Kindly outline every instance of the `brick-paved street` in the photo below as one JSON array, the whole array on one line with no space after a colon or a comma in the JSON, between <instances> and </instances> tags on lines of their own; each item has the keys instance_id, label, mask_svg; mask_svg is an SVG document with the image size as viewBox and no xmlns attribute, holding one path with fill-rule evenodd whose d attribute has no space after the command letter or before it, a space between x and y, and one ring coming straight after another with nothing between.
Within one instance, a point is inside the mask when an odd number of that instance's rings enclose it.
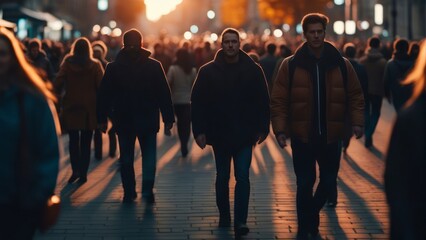
<instances>
[{"instance_id":1,"label":"brick-paved street","mask_svg":"<svg viewBox=\"0 0 426 240\"><path fill-rule=\"evenodd\" d=\"M61 160L57 191L62 197L63 204L62 212L58 224L45 235L38 234L36 239L130 239L165 240L174 239L178 240L189 239L233 239L233 229L218 229L218 212L216 208L214 191L215 167L211 149L200 150L194 143L188 159L180 158L179 146L175 130L174 135L166 138L162 133L158 135L158 152L156 190L156 204L149 206L142 202L140 196L141 186L141 159L139 151L135 164L137 173L138 199L134 204L124 205L120 202L123 194L117 160L107 157L107 137L104 135L104 159L100 161L92 160L87 183L80 186L76 184L68 185L67 181L71 173L69 158L66 153ZM323 237L329 239L388 239L389 229L388 211L384 195L383 180L384 161L383 156L386 150L395 114L388 103L384 101L381 118L374 139L374 149L368 150L363 145L363 140L352 140L347 156L342 156L341 165L338 182L339 195L337 208L333 209L324 208L321 214L320 232ZM294 239L297 231L295 203L296 182L291 159L291 149L280 150L271 134L266 141L255 149L252 163L251 180L251 193L248 223L251 232L242 239ZM231 180L232 192L235 181ZM63 141L68 142L65 135Z\"/></svg>"}]
</instances>

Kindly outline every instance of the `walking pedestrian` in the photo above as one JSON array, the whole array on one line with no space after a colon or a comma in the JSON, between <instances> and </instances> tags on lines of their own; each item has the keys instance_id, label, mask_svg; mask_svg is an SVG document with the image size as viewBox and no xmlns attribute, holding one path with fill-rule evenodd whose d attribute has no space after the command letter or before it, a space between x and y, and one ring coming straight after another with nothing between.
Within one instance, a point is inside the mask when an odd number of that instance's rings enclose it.
<instances>
[{"instance_id":1,"label":"walking pedestrian","mask_svg":"<svg viewBox=\"0 0 426 240\"><path fill-rule=\"evenodd\" d=\"M196 68L192 64L190 55L188 49L181 48L176 53L176 60L173 65L171 65L167 74L167 78L171 89L172 99L177 120L177 127L180 144L180 148L182 157L186 157L188 154L188 144L191 128L191 120L190 103L191 91L196 75Z\"/></svg>"},{"instance_id":2,"label":"walking pedestrian","mask_svg":"<svg viewBox=\"0 0 426 240\"><path fill-rule=\"evenodd\" d=\"M385 67L387 62L380 50L381 40L377 37L371 37L368 41L368 47L364 56L360 58L360 62L365 68L367 72L368 80L368 94L365 113L366 111L365 138L365 147L369 148L373 146L373 135L377 125L381 112L382 100L384 96L384 84L383 79Z\"/></svg>"},{"instance_id":3,"label":"walking pedestrian","mask_svg":"<svg viewBox=\"0 0 426 240\"><path fill-rule=\"evenodd\" d=\"M390 239L426 239L426 233L425 229L426 223L426 196L424 190L426 187L426 152L425 148L426 144L426 44L424 40L420 47L420 51L414 67L405 79L402 84L413 84L413 93L406 106L401 109L398 113L396 122L394 126L387 154L384 178L385 182L385 190L390 212Z\"/></svg>"},{"instance_id":4,"label":"walking pedestrian","mask_svg":"<svg viewBox=\"0 0 426 240\"><path fill-rule=\"evenodd\" d=\"M165 133L169 134L174 121L174 114L170 90L161 63L149 57L151 53L142 47L142 35L137 29L129 29L123 36L124 45L117 55L116 60L108 64L101 85L98 96L98 121L100 128L105 132L107 128L107 117L110 116L118 136L120 151L120 171L124 192L123 203L131 203L137 198L134 165L134 150L136 138L138 139L142 154L142 198L148 203L154 203L155 199L153 190L156 172L156 142L157 132L159 131L160 111L164 122Z\"/></svg>"},{"instance_id":5,"label":"walking pedestrian","mask_svg":"<svg viewBox=\"0 0 426 240\"><path fill-rule=\"evenodd\" d=\"M69 134L69 151L72 170L72 174L67 183L73 183L78 180L81 185L87 181L87 176L91 155L91 144L93 132L97 128L96 105L96 96L103 74L103 69L101 63L97 60L93 58L93 51L90 43L87 38L83 37L75 40L71 48L71 52L64 59L61 65L54 84L55 90L58 96L62 98L60 110L61 127Z\"/></svg>"},{"instance_id":6,"label":"walking pedestrian","mask_svg":"<svg viewBox=\"0 0 426 240\"><path fill-rule=\"evenodd\" d=\"M404 39L397 39L394 44L394 52L392 58L387 63L385 68L384 77L384 81L385 95L389 102L393 104L394 107L397 112L402 108L405 103L410 97L412 94L412 85L402 84L402 83L410 69L413 67L414 61L408 54L409 42Z\"/></svg>"},{"instance_id":7,"label":"walking pedestrian","mask_svg":"<svg viewBox=\"0 0 426 240\"><path fill-rule=\"evenodd\" d=\"M36 230L39 225L43 210L48 199L54 193L59 167L59 152L58 137L59 129L55 125L56 112L49 106L55 98L35 69L27 61L18 41L12 32L0 26L0 151L1 155L0 162L0 210L1 214L0 223L0 234L2 239L33 239Z\"/></svg>"},{"instance_id":8,"label":"walking pedestrian","mask_svg":"<svg viewBox=\"0 0 426 240\"><path fill-rule=\"evenodd\" d=\"M279 146L283 148L287 145L286 138L291 136L291 144L294 168L297 180L297 193L296 200L298 223L297 239L315 239L319 236L319 213L335 185L340 162L341 148L341 141L344 135L345 115L349 113L353 131L358 139L363 134L363 111L364 103L361 88L355 72L349 61L343 58L335 47L330 43L324 41L328 17L319 13L310 13L303 17L302 22L303 32L306 42L298 48L294 55L285 59L281 65L272 90L271 103L271 114L272 126ZM320 179L316 191L312 194L316 176L316 163L318 163L320 172Z\"/></svg>"},{"instance_id":9,"label":"walking pedestrian","mask_svg":"<svg viewBox=\"0 0 426 240\"><path fill-rule=\"evenodd\" d=\"M234 232L237 237L248 233L247 219L250 190L249 172L252 156L253 145L262 143L266 138L269 132L269 97L267 84L261 67L257 64L244 52L240 48L240 34L236 29L228 28L221 33L221 49L217 52L213 61L201 67L194 85L191 98L191 109L193 125L193 132L196 143L203 150L207 144L212 146L216 164L216 203L220 214L219 227L230 227L231 221L229 198L230 165L232 158L234 166L234 174L236 179L234 209Z\"/></svg>"}]
</instances>

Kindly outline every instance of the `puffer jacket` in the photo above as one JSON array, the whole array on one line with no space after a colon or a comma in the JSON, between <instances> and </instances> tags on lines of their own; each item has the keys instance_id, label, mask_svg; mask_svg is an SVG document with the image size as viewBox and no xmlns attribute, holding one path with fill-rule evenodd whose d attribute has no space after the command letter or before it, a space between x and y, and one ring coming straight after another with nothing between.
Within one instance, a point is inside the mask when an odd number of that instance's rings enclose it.
<instances>
[{"instance_id":1,"label":"puffer jacket","mask_svg":"<svg viewBox=\"0 0 426 240\"><path fill-rule=\"evenodd\" d=\"M295 137L302 141L307 143L312 135L315 118L315 104L318 104L318 100L314 96L314 77L316 73L316 60L314 56L310 54L306 43L298 49L294 55L287 58L282 62L273 86L271 97L271 117L273 130L275 134L284 133L286 136ZM345 116L348 111L353 126L364 126L364 120L363 114L364 106L364 100L361 87L354 70L350 62L342 57L335 47L326 42L324 46L324 50L323 55L318 66L323 69L319 72L324 72L325 86L325 115L324 120L328 143L334 142L344 137L344 126ZM296 65L292 81L291 90L289 89L290 85L289 76L289 62L292 58ZM347 69L347 83L345 91L343 76L339 67L339 61L343 61Z\"/></svg>"}]
</instances>

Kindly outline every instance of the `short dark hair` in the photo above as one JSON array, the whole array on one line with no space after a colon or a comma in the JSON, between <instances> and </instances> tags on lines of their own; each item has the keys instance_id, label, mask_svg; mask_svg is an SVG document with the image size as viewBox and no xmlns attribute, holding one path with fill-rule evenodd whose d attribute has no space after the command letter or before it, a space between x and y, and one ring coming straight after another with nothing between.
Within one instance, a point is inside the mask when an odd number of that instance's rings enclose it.
<instances>
[{"instance_id":1,"label":"short dark hair","mask_svg":"<svg viewBox=\"0 0 426 240\"><path fill-rule=\"evenodd\" d=\"M345 55L349 58L354 58L356 54L356 48L354 44L352 43L346 43L344 46L343 50Z\"/></svg>"},{"instance_id":2,"label":"short dark hair","mask_svg":"<svg viewBox=\"0 0 426 240\"><path fill-rule=\"evenodd\" d=\"M407 53L409 48L409 42L405 39L397 39L394 43L393 47L394 49L394 53L398 52L401 53Z\"/></svg>"},{"instance_id":3,"label":"short dark hair","mask_svg":"<svg viewBox=\"0 0 426 240\"><path fill-rule=\"evenodd\" d=\"M378 37L370 37L368 40L368 46L372 48L379 48L380 46L381 41L380 40Z\"/></svg>"},{"instance_id":4,"label":"short dark hair","mask_svg":"<svg viewBox=\"0 0 426 240\"><path fill-rule=\"evenodd\" d=\"M277 47L275 43L273 42L267 42L265 48L266 51L270 54L274 54L276 50Z\"/></svg>"},{"instance_id":5,"label":"short dark hair","mask_svg":"<svg viewBox=\"0 0 426 240\"><path fill-rule=\"evenodd\" d=\"M307 25L311 24L320 23L323 25L324 30L325 30L328 23L329 23L329 19L326 15L319 13L309 13L304 16L301 23L302 23L302 27L304 32L308 31L307 30Z\"/></svg>"},{"instance_id":6,"label":"short dark hair","mask_svg":"<svg viewBox=\"0 0 426 240\"><path fill-rule=\"evenodd\" d=\"M237 35L239 40L240 40L240 35L238 31L239 30L237 30L234 28L226 28L226 30L225 28L221 34L221 37L220 38L222 43L224 35L228 33L236 34Z\"/></svg>"}]
</instances>

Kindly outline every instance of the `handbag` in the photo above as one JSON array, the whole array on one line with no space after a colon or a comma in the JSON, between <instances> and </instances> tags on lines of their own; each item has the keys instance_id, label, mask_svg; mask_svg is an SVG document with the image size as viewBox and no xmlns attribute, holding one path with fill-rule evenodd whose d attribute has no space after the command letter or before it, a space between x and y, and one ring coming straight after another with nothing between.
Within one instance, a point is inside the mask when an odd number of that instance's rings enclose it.
<instances>
[{"instance_id":1,"label":"handbag","mask_svg":"<svg viewBox=\"0 0 426 240\"><path fill-rule=\"evenodd\" d=\"M16 164L17 180L19 192L19 198L25 198L25 189L29 188L28 183L31 182L28 178L31 174L31 168L33 164L30 160L28 148L28 138L26 128L26 122L24 110L24 106L23 93L19 91L18 96L18 101L20 121L20 141L19 145L20 150L19 152L18 163ZM41 232L45 232L55 225L59 217L61 201L59 196L52 194L48 199L44 205L41 210L41 214L40 223L37 225Z\"/></svg>"}]
</instances>

